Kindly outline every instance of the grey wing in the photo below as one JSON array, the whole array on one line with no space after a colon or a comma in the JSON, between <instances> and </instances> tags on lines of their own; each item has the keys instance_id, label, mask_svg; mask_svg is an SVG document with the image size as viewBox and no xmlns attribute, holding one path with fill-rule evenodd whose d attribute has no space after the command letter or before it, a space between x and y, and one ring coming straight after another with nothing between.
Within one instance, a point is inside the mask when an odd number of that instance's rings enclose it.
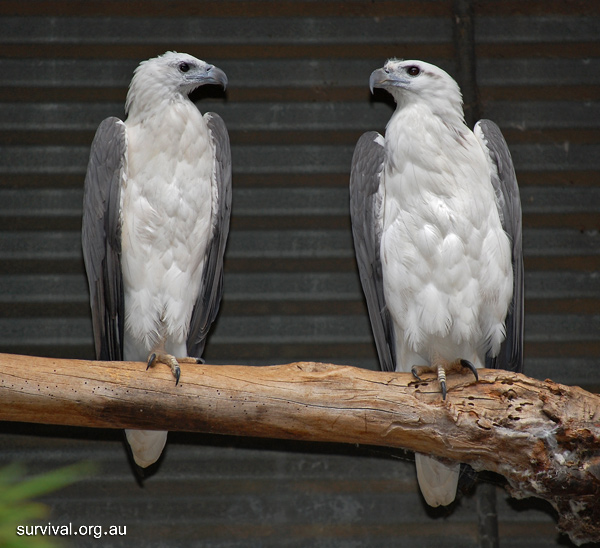
<instances>
[{"instance_id":1,"label":"grey wing","mask_svg":"<svg viewBox=\"0 0 600 548\"><path fill-rule=\"evenodd\" d=\"M223 289L223 266L224 254L229 230L232 194L231 181L231 153L228 133L225 125L221 117L213 112L205 114L215 152L215 168L212 185L216 185L217 204L213 211L212 224L213 230L211 240L208 244L203 271L200 291L193 310L187 343L188 356L198 357L202 356L208 332L218 312Z\"/></svg>"},{"instance_id":2,"label":"grey wing","mask_svg":"<svg viewBox=\"0 0 600 548\"><path fill-rule=\"evenodd\" d=\"M512 247L513 287L513 300L506 319L506 338L502 345L500 352L495 358L486 359L486 366L519 372L523 370L524 286L523 254L522 249L522 215L519 189L513 164L509 149L499 128L495 123L489 120L480 120L475 127L475 133L483 143L496 170L496 174L492 173L492 182L496 194L498 208L503 228L510 238Z\"/></svg>"},{"instance_id":3,"label":"grey wing","mask_svg":"<svg viewBox=\"0 0 600 548\"><path fill-rule=\"evenodd\" d=\"M118 118L112 117L103 121L98 128L92 144L84 186L82 236L83 255L89 287L96 358L102 360L123 360L124 304L121 259L120 194L122 173L125 167L127 146L125 125Z\"/></svg>"},{"instance_id":4,"label":"grey wing","mask_svg":"<svg viewBox=\"0 0 600 548\"><path fill-rule=\"evenodd\" d=\"M369 132L362 135L355 148L352 163L350 182L350 210L355 251L361 283L365 296L373 333L381 367L383 371L395 371L395 340L393 324L386 306L383 287L382 267L380 255L381 234L382 230L379 213L382 203L379 187L385 156L384 147L380 144L381 136L376 132Z\"/></svg>"}]
</instances>

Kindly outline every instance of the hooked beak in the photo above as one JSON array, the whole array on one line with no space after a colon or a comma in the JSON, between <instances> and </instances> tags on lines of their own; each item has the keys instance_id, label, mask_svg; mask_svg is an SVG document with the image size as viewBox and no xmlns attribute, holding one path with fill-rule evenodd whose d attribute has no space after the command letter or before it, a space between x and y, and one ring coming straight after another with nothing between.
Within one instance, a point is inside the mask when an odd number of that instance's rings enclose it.
<instances>
[{"instance_id":1,"label":"hooked beak","mask_svg":"<svg viewBox=\"0 0 600 548\"><path fill-rule=\"evenodd\" d=\"M408 82L398 78L396 75L387 71L383 68L379 68L372 72L369 79L369 87L372 94L375 88L402 87L406 87Z\"/></svg>"},{"instance_id":2,"label":"hooked beak","mask_svg":"<svg viewBox=\"0 0 600 548\"><path fill-rule=\"evenodd\" d=\"M382 84L387 81L387 75L382 67L372 72L369 79L369 87L372 94L374 92L374 88L379 87L383 87Z\"/></svg>"},{"instance_id":3,"label":"hooked beak","mask_svg":"<svg viewBox=\"0 0 600 548\"><path fill-rule=\"evenodd\" d=\"M213 65L211 65L208 69L205 75L202 80L202 84L210 84L221 85L225 91L228 84L228 80L226 74L222 70L218 68Z\"/></svg>"}]
</instances>

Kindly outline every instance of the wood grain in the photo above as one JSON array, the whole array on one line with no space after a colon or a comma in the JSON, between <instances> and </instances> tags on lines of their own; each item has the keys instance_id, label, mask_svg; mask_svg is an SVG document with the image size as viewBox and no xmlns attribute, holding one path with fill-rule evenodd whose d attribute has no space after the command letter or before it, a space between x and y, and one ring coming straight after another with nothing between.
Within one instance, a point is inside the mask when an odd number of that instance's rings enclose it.
<instances>
[{"instance_id":1,"label":"wood grain","mask_svg":"<svg viewBox=\"0 0 600 548\"><path fill-rule=\"evenodd\" d=\"M184 367L178 387L168 367L158 366L146 372L144 363L67 360L0 354L0 420L106 428L135 428L212 433L325 442L355 443L403 448L471 465L475 470L489 470L507 477L511 494L518 498L533 496L550 501L559 513L559 528L577 543L600 540L600 397L580 389L499 370L481 370L479 383L468 375L450 375L448 398L443 402L436 379L415 380L410 374L381 372L322 363L303 362L266 367L201 365Z\"/></svg>"}]
</instances>

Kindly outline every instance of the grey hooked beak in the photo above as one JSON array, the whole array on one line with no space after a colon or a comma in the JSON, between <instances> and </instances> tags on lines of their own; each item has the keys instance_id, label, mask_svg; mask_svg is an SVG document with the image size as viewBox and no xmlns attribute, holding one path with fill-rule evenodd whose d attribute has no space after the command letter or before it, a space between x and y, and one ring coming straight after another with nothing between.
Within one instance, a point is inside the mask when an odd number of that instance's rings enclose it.
<instances>
[{"instance_id":1,"label":"grey hooked beak","mask_svg":"<svg viewBox=\"0 0 600 548\"><path fill-rule=\"evenodd\" d=\"M396 73L388 71L384 68L374 70L370 77L369 82L371 93L373 93L373 88L382 88L384 89L393 87L396 88L407 88L410 84L410 80L404 78Z\"/></svg>"},{"instance_id":2,"label":"grey hooked beak","mask_svg":"<svg viewBox=\"0 0 600 548\"><path fill-rule=\"evenodd\" d=\"M372 94L375 87L381 88L385 82L389 81L389 74L385 72L384 68L379 68L372 72L369 79L369 87Z\"/></svg>"},{"instance_id":3,"label":"grey hooked beak","mask_svg":"<svg viewBox=\"0 0 600 548\"><path fill-rule=\"evenodd\" d=\"M208 69L206 75L203 79L203 84L210 84L221 85L225 91L228 84L228 80L226 74L222 70L218 68L213 65L207 67Z\"/></svg>"}]
</instances>

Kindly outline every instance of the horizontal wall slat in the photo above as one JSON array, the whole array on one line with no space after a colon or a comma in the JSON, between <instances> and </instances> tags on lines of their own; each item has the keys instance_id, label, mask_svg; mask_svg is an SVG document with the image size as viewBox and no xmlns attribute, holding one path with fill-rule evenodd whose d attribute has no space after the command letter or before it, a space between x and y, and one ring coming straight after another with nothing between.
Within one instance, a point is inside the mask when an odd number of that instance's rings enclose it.
<instances>
[{"instance_id":1,"label":"horizontal wall slat","mask_svg":"<svg viewBox=\"0 0 600 548\"><path fill-rule=\"evenodd\" d=\"M344 187L324 188L261 188L233 188L233 213L242 216L256 216L349 215L349 189ZM8 217L28 217L53 216L80 217L82 213L83 189L43 189L39 190L25 189L0 189L0 215ZM580 187L576 188L548 186L542 188L534 187L521 188L520 193L524 215L537 214L600 212L600 187Z\"/></svg>"},{"instance_id":2,"label":"horizontal wall slat","mask_svg":"<svg viewBox=\"0 0 600 548\"><path fill-rule=\"evenodd\" d=\"M368 77L373 70L382 66L386 59L269 59L253 59L241 61L215 58L205 60L215 64L226 72L231 86L254 88L271 86L276 87L291 86L301 88L317 86L334 87L358 86L365 88L365 99L368 99ZM45 59L37 60L0 58L0 85L11 87L20 86L51 86L127 87L139 60L83 59ZM591 57L583 59L541 59L531 58L501 59L479 58L477 65L478 84L482 86L514 86L525 85L550 86L583 84L600 85L600 58ZM433 63L450 72L454 72L454 63L447 59L428 59Z\"/></svg>"},{"instance_id":3,"label":"horizontal wall slat","mask_svg":"<svg viewBox=\"0 0 600 548\"><path fill-rule=\"evenodd\" d=\"M389 44L397 41L399 29L402 29L402 43L417 43L446 42L452 41L452 32L443 18L425 17L411 17L410 21L396 17L377 18L369 17L341 17L262 18L234 17L221 18L177 17L163 19L160 23L161 31L160 36L155 34L157 23L154 18L116 18L98 17L93 19L74 17L53 19L50 26L46 17L17 17L5 19L6 31L0 39L0 43L52 44L56 43L81 45L94 44L164 44L168 47L174 42L186 42L200 46L207 44L241 44L245 45L258 44L317 44L321 46L341 43L378 44ZM591 24L584 19L584 23Z\"/></svg>"},{"instance_id":4,"label":"horizontal wall slat","mask_svg":"<svg viewBox=\"0 0 600 548\"><path fill-rule=\"evenodd\" d=\"M383 131L393 111L390 105L379 101L315 102L261 102L253 104L203 100L196 103L201 112L216 112L225 118L229 133L245 131L261 132L306 131L331 131L366 130L372 128ZM123 103L33 103L25 105L7 102L0 104L0 131L53 131L59 134L65 131L84 131L89 133L89 145L96 128L103 119L112 115L124 119ZM600 117L600 107L598 102L566 101L496 101L485 106L485 116L493 120L502 128L515 128L522 131L548 129L573 129L577 131L597 128L597 121Z\"/></svg>"},{"instance_id":5,"label":"horizontal wall slat","mask_svg":"<svg viewBox=\"0 0 600 548\"><path fill-rule=\"evenodd\" d=\"M362 301L363 297L357 272L319 272L285 273L279 272L243 273L226 271L224 282L226 290L224 297L225 302L240 301L315 301ZM43 305L60 302L89 304L87 283L83 272L79 274L42 274L0 275L0 303L37 303ZM525 300L556 299L591 299L600 294L600 272L560 271L531 271L525 273Z\"/></svg>"},{"instance_id":6,"label":"horizontal wall slat","mask_svg":"<svg viewBox=\"0 0 600 548\"><path fill-rule=\"evenodd\" d=\"M47 17L4 17L5 28L0 43L13 44L114 44L164 44L168 46L174 42L186 42L200 46L208 44L318 44L322 46L333 44L384 44L388 46L397 42L413 44L451 42L452 32L444 17L328 17L295 18L201 17L175 17L162 19L160 36L154 35L157 23L154 18L132 17L97 17L92 19L76 17L55 17L49 25ZM477 19L475 27L476 44L507 43L597 41L600 18L575 16L567 17L551 15L526 18L502 17L482 17ZM235 34L230 33L235 27Z\"/></svg>"},{"instance_id":7,"label":"horizontal wall slat","mask_svg":"<svg viewBox=\"0 0 600 548\"><path fill-rule=\"evenodd\" d=\"M230 238L227 250L228 258L261 258L278 257L282 258L341 257L354 257L351 233L345 230L330 230L325 232L316 230L260 231L256 230L245 230L237 233ZM0 232L0 260L51 258L73 259L81 257L81 234L77 232L21 232L17 241L12 232ZM583 231L572 229L530 229L523 232L523 245L525 257L547 256L600 255L600 233L596 230Z\"/></svg>"},{"instance_id":8,"label":"horizontal wall slat","mask_svg":"<svg viewBox=\"0 0 600 548\"><path fill-rule=\"evenodd\" d=\"M232 144L233 173L250 174L290 174L349 173L354 146L345 145L279 145L238 145ZM89 147L45 146L14 146L0 148L0 174L18 174L23 173L80 174L84 177L89 155ZM518 144L509 146L517 172L522 171L560 171L568 168L576 171L593 170L600 170L600 143L586 144L564 142L553 144L542 143L536 144Z\"/></svg>"},{"instance_id":9,"label":"horizontal wall slat","mask_svg":"<svg viewBox=\"0 0 600 548\"><path fill-rule=\"evenodd\" d=\"M165 5L161 0L146 0L144 4L147 10L142 14L137 4L108 3L102 0L88 0L84 2L77 0L30 0L26 3L15 0L4 0L0 14L8 16L23 15L39 15L54 16L58 13L73 15L92 16L101 16L108 15L116 17L128 16L137 17L151 13L156 17L194 16L215 17L225 14L232 16L260 17L297 16L323 16L347 14L379 17L396 15L400 12L406 16L438 15L448 17L451 13L451 2L447 0L416 2L408 0L381 0L375 3L366 3L361 0L324 0L317 2L309 0L282 3L272 0L247 2L236 0L220 0L204 1L200 4L194 0L181 0L174 4ZM585 0L530 0L524 4L521 0L505 0L501 2L494 0L475 3L474 14L478 16L501 15L506 16L533 16L554 14L566 16L571 16L575 14L598 15L600 10L596 3Z\"/></svg>"},{"instance_id":10,"label":"horizontal wall slat","mask_svg":"<svg viewBox=\"0 0 600 548\"><path fill-rule=\"evenodd\" d=\"M83 3L77 0L59 0L52 2L45 0L31 0L25 5L12 1L6 1L0 14L11 15L38 15L55 16L57 12L72 15L97 16L109 15L115 17L128 16L139 17L151 13L155 17L195 16L208 17L218 17L226 14L230 16L257 17L305 16L314 15L323 16L349 14L360 16L393 16L400 12L408 16L437 15L450 15L450 2L446 0L420 4L405 0L383 0L370 5L361 0L342 0L314 2L314 0L287 2L261 1L218 0L198 2L192 0L180 1L175 4L166 4L161 0L145 0L146 12L141 13L138 5L112 4L99 0L89 0Z\"/></svg>"},{"instance_id":11,"label":"horizontal wall slat","mask_svg":"<svg viewBox=\"0 0 600 548\"><path fill-rule=\"evenodd\" d=\"M221 322L211 337L211 343L215 345L238 344L305 344L311 346L332 343L369 343L371 339L370 325L365 315L341 317L336 315L304 316L273 315L268 317L261 317L258 322L256 317L243 316L227 318L227 322ZM78 344L91 342L91 321L86 318L65 318L41 319L35 323L36 329L31 329L32 319L10 319L0 318L0 345L21 344L49 344L54 340L57 344L68 341ZM525 322L526 341L531 343L542 342L557 342L600 341L600 315L579 316L566 314L567 315L528 315Z\"/></svg>"}]
</instances>

